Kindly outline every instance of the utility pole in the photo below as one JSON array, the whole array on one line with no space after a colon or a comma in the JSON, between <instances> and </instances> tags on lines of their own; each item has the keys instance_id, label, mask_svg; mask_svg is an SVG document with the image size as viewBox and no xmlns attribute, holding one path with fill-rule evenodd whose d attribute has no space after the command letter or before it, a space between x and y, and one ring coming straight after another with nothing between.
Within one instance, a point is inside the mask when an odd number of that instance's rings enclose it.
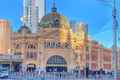
<instances>
[{"instance_id":1,"label":"utility pole","mask_svg":"<svg viewBox=\"0 0 120 80\"><path fill-rule=\"evenodd\" d=\"M112 51L113 55L113 59L111 60L113 60L113 64L114 76L114 80L117 80L117 54L118 56L117 51L117 31L118 27L117 14L116 1L117 0L113 0L113 9L112 13L113 21L113 53Z\"/></svg>"},{"instance_id":2,"label":"utility pole","mask_svg":"<svg viewBox=\"0 0 120 80\"><path fill-rule=\"evenodd\" d=\"M118 40L117 33L118 26L117 15L117 11L116 0L112 0L111 3L112 1L112 19L113 23L112 27L113 31L113 36L112 34L113 41L112 54L112 69L114 73L113 72L114 76L114 80L117 80L117 62L118 58L117 55L118 57L117 46L117 38ZM104 0L102 1L106 1L108 0Z\"/></svg>"},{"instance_id":3,"label":"utility pole","mask_svg":"<svg viewBox=\"0 0 120 80\"><path fill-rule=\"evenodd\" d=\"M85 42L84 40L85 44L85 77L88 78L89 78L89 53L88 40L88 25L86 23L84 27L85 35Z\"/></svg>"}]
</instances>

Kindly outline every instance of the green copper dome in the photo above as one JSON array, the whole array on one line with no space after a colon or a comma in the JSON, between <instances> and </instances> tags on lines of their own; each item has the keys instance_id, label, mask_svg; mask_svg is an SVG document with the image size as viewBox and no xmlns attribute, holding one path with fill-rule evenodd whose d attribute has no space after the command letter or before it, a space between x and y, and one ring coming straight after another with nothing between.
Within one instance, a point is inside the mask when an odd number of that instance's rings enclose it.
<instances>
[{"instance_id":1,"label":"green copper dome","mask_svg":"<svg viewBox=\"0 0 120 80\"><path fill-rule=\"evenodd\" d=\"M50 13L52 14L48 14L48 15L43 17L39 25L39 26L44 28L49 27L53 27L58 28L62 26L64 24L68 24L68 23L65 17L60 15L61 14L55 13Z\"/></svg>"},{"instance_id":2,"label":"green copper dome","mask_svg":"<svg viewBox=\"0 0 120 80\"><path fill-rule=\"evenodd\" d=\"M68 21L67 21L66 17L63 16L58 13L57 12L57 7L56 9L55 4L53 4L52 11L50 14L46 15L42 18L40 24L39 22L39 27L46 28L52 27L53 28L57 28L61 27L65 25L69 25Z\"/></svg>"}]
</instances>

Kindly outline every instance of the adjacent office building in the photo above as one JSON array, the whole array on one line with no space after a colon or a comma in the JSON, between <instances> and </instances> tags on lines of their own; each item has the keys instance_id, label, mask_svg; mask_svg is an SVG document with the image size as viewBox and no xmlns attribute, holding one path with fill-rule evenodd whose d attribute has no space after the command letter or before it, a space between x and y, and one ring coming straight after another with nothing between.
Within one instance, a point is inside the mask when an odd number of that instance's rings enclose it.
<instances>
[{"instance_id":1,"label":"adjacent office building","mask_svg":"<svg viewBox=\"0 0 120 80\"><path fill-rule=\"evenodd\" d=\"M23 15L22 20L23 24L28 25L26 26L30 26L28 27L33 31L31 32L36 32L37 27L39 22L40 22L42 17L44 16L45 12L45 0L23 0Z\"/></svg>"}]
</instances>

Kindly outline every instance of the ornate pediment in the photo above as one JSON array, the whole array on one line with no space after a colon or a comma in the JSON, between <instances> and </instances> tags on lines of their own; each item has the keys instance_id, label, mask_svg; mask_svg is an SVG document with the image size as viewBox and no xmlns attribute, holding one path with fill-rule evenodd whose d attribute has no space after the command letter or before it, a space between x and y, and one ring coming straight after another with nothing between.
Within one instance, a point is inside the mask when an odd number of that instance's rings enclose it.
<instances>
[{"instance_id":1,"label":"ornate pediment","mask_svg":"<svg viewBox=\"0 0 120 80\"><path fill-rule=\"evenodd\" d=\"M57 39L59 36L59 30L42 30L40 33L42 38L50 38L51 39L52 38Z\"/></svg>"}]
</instances>

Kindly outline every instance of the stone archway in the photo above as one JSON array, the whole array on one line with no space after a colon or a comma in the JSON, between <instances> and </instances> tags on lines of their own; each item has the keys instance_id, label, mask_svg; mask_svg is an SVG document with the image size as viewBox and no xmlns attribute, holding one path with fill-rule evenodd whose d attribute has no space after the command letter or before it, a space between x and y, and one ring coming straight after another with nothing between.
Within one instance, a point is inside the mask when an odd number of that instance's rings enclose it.
<instances>
[{"instance_id":1,"label":"stone archway","mask_svg":"<svg viewBox=\"0 0 120 80\"><path fill-rule=\"evenodd\" d=\"M57 55L53 55L55 56L50 57L47 62L46 71L47 72L67 72L67 63L65 59L61 56Z\"/></svg>"}]
</instances>

